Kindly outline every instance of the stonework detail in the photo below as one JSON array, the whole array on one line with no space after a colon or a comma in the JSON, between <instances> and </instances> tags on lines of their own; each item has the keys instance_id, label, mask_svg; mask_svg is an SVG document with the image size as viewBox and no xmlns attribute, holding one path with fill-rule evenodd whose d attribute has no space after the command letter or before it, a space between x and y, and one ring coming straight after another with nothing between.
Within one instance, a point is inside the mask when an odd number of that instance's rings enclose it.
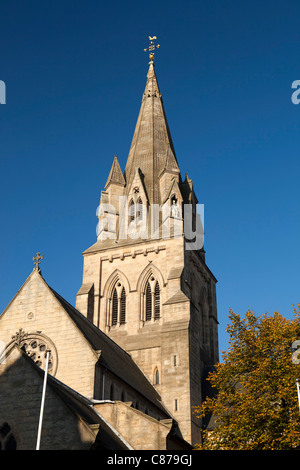
<instances>
[{"instance_id":1,"label":"stonework detail","mask_svg":"<svg viewBox=\"0 0 300 470\"><path fill-rule=\"evenodd\" d=\"M47 352L49 353L48 370L49 373L54 376L56 372L58 363L58 357L56 348L53 342L46 336L38 332L34 333L29 333L25 332L21 327L12 337L13 342L9 344L7 349L10 348L12 343L17 344L21 348L23 348L26 353L40 368L45 369L46 363L46 358Z\"/></svg>"}]
</instances>

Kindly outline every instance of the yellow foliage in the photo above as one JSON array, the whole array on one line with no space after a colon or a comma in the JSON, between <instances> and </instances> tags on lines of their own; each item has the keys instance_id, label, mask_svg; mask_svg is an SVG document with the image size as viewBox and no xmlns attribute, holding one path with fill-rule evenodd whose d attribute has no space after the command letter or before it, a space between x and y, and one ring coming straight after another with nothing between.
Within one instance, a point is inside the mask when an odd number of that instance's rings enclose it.
<instances>
[{"instance_id":1,"label":"yellow foliage","mask_svg":"<svg viewBox=\"0 0 300 470\"><path fill-rule=\"evenodd\" d=\"M275 450L300 448L300 418L296 384L296 378L300 377L300 364L294 364L291 359L293 351L291 347L294 341L300 338L300 303L291 320L287 320L278 312L257 316L250 310L246 313L244 318L230 310L229 317L231 323L226 327L230 337L228 351L223 353L223 362L218 364L215 371L208 378L211 384L218 392L214 398L209 398L199 407L194 407L194 412L198 418L211 414L217 417L217 428L210 433L203 431L203 442L198 448L205 449L214 449Z\"/></svg>"}]
</instances>

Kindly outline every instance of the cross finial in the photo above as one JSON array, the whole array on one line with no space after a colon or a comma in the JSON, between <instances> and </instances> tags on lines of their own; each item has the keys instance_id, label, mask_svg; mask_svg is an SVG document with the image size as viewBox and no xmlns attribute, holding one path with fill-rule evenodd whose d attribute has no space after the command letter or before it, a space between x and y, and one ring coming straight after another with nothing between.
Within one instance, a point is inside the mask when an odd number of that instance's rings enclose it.
<instances>
[{"instance_id":1,"label":"cross finial","mask_svg":"<svg viewBox=\"0 0 300 470\"><path fill-rule=\"evenodd\" d=\"M154 42L154 40L157 40L157 37L155 36L151 37L150 35L149 37L150 43L149 47L144 49L145 52L148 51L150 52L149 57L151 62L153 62L154 56L154 52L153 52L155 49L160 47L160 45L159 44L155 45Z\"/></svg>"},{"instance_id":2,"label":"cross finial","mask_svg":"<svg viewBox=\"0 0 300 470\"><path fill-rule=\"evenodd\" d=\"M34 258L33 256L33 262L34 260L35 268L33 268L39 271L40 270L39 265L41 261L42 259L43 261L43 255L39 254L41 253L39 251Z\"/></svg>"}]
</instances>

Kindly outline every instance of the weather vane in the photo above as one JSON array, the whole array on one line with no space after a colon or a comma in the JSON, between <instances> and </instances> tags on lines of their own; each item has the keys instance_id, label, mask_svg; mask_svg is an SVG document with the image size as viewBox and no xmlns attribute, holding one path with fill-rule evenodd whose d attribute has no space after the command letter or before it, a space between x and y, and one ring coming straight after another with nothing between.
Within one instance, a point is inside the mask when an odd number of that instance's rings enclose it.
<instances>
[{"instance_id":1,"label":"weather vane","mask_svg":"<svg viewBox=\"0 0 300 470\"><path fill-rule=\"evenodd\" d=\"M154 56L154 52L153 52L155 49L160 47L160 45L159 44L155 45L154 42L154 40L157 40L157 37L155 36L151 37L150 35L149 37L150 43L149 47L144 49L145 52L148 51L150 52L149 57L151 62L153 62Z\"/></svg>"},{"instance_id":2,"label":"weather vane","mask_svg":"<svg viewBox=\"0 0 300 470\"><path fill-rule=\"evenodd\" d=\"M39 265L41 261L42 259L43 261L43 255L39 254L41 253L39 251L34 258L33 256L33 260L35 265L35 269L39 271L40 267L39 269Z\"/></svg>"}]
</instances>

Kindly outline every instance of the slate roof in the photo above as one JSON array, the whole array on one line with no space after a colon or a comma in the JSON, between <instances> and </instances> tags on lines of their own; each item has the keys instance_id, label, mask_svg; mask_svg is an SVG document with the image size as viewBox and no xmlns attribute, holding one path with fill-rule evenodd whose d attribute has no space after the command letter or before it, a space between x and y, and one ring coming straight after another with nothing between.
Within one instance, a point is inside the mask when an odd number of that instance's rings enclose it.
<instances>
[{"instance_id":1,"label":"slate roof","mask_svg":"<svg viewBox=\"0 0 300 470\"><path fill-rule=\"evenodd\" d=\"M166 418L172 417L164 406L161 401L160 395L137 364L128 353L96 326L70 304L54 290L49 286L51 290L61 305L71 318L83 334L91 346L96 351L101 351L100 361L114 374L146 398L156 406L160 411L164 413Z\"/></svg>"},{"instance_id":2,"label":"slate roof","mask_svg":"<svg viewBox=\"0 0 300 470\"><path fill-rule=\"evenodd\" d=\"M71 411L72 412L79 417L89 426L99 425L100 434L96 437L96 445L106 450L132 450L131 446L123 439L120 435L106 420L98 411L93 408L92 402L67 386L48 373L47 378L47 387L49 386L64 402ZM44 377L44 371L21 349L17 345L14 347L18 348L22 355L41 377Z\"/></svg>"},{"instance_id":3,"label":"slate roof","mask_svg":"<svg viewBox=\"0 0 300 470\"><path fill-rule=\"evenodd\" d=\"M102 331L91 322L52 288L48 284L42 276L41 272L34 269L3 312L1 316L6 312L9 306L14 300L25 285L30 279L32 275L38 274L41 280L52 293L65 311L77 326L88 342L96 354L101 351L100 361L104 364L106 368L146 398L164 414L166 418L174 418L165 407L161 401L160 395L144 373L128 353Z\"/></svg>"}]
</instances>

